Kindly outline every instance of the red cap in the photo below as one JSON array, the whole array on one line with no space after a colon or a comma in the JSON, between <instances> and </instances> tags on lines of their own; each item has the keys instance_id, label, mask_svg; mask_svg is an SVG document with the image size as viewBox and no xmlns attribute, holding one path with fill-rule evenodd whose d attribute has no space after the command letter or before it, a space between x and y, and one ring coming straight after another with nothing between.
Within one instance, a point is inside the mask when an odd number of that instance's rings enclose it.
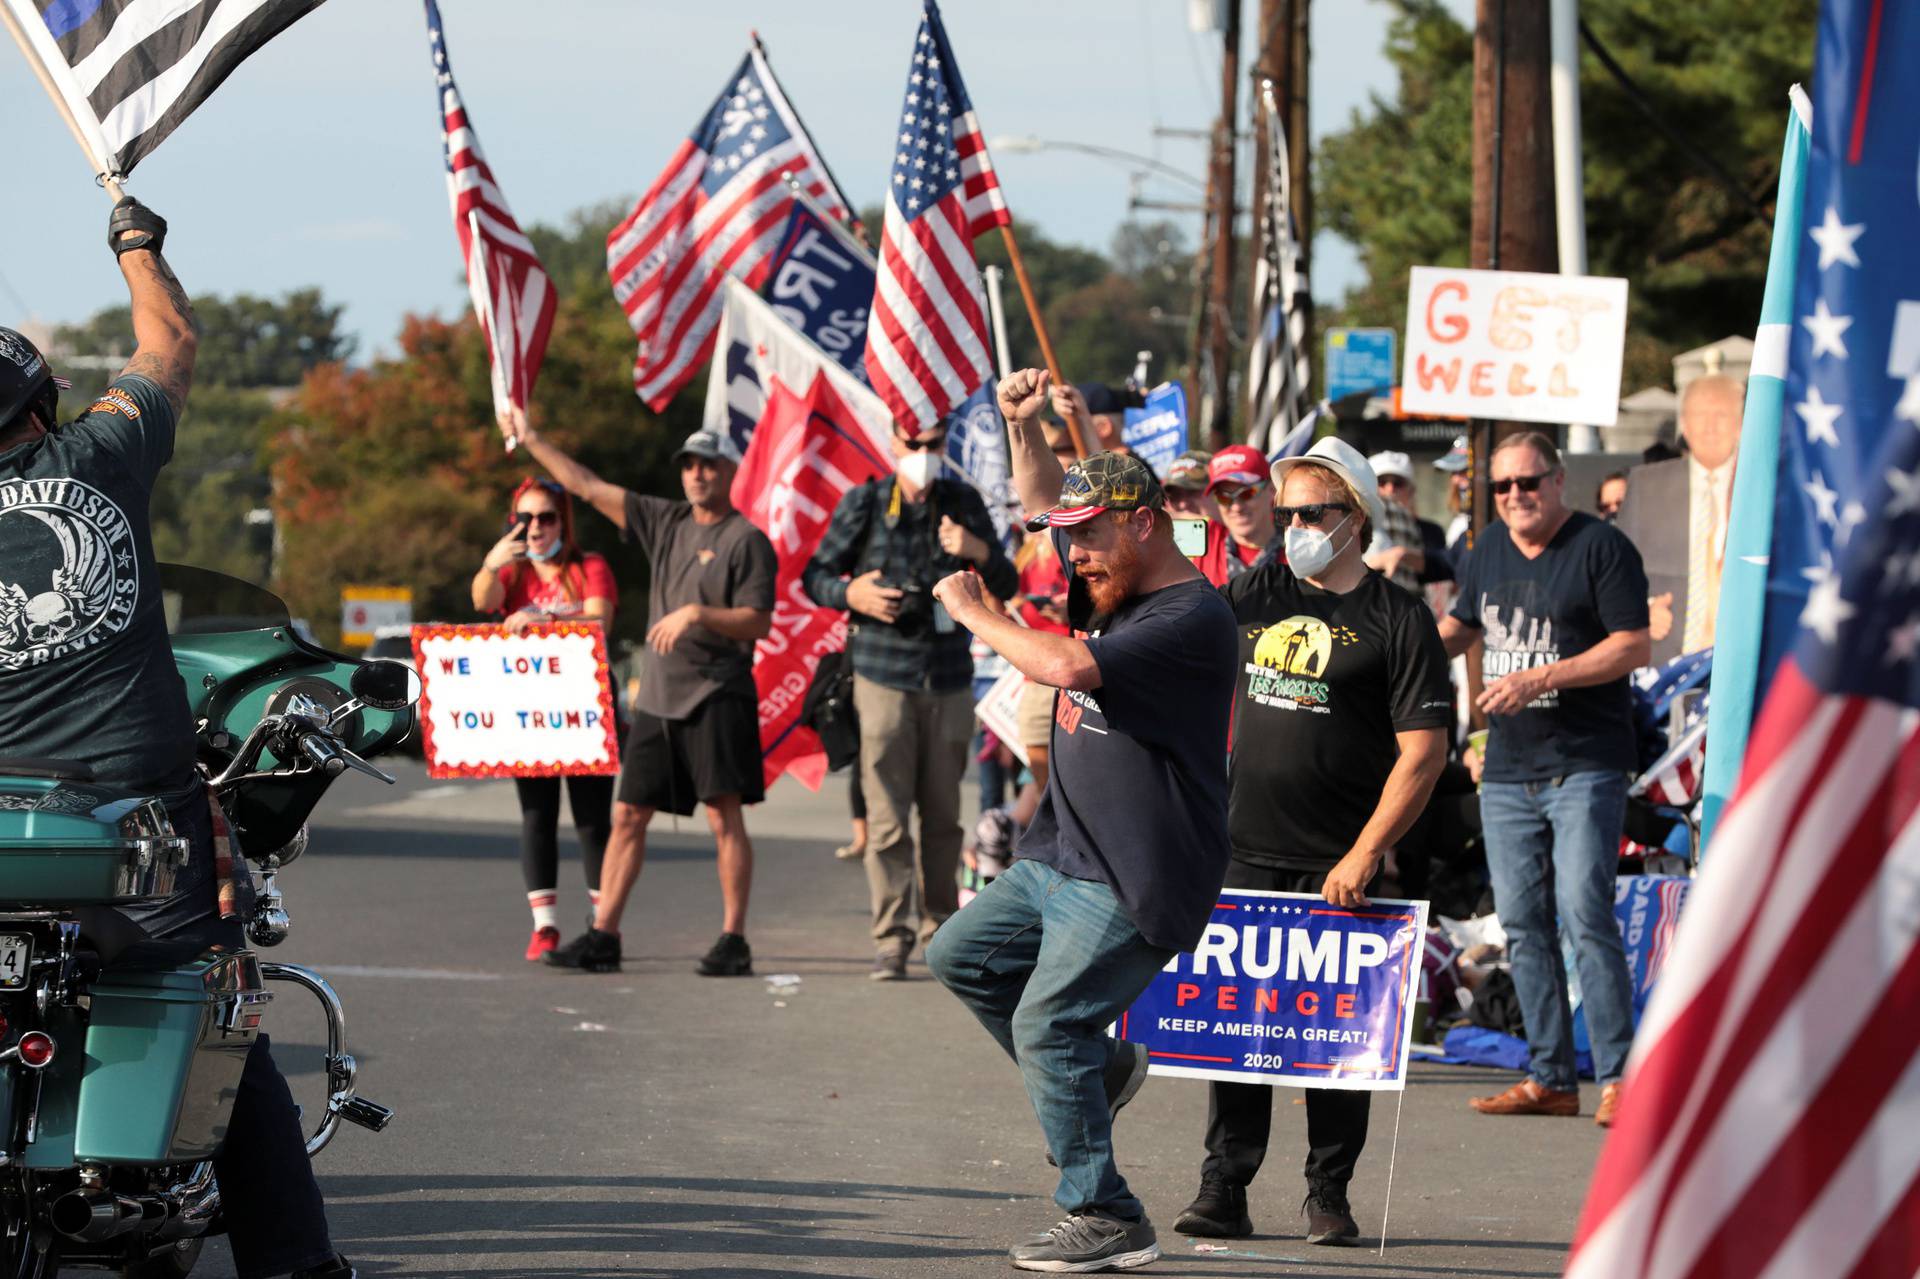
<instances>
[{"instance_id":1,"label":"red cap","mask_svg":"<svg viewBox=\"0 0 1920 1279\"><path fill-rule=\"evenodd\" d=\"M1214 454L1208 466L1208 481L1206 492L1210 495L1219 485L1231 483L1249 487L1266 482L1270 476L1267 460L1259 450L1244 444L1226 446Z\"/></svg>"}]
</instances>

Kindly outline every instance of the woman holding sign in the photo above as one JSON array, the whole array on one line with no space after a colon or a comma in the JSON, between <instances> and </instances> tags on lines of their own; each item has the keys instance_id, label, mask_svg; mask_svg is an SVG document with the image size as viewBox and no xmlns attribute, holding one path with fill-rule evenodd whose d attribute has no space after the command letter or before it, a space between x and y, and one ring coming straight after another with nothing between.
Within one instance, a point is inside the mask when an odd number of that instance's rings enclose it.
<instances>
[{"instance_id":1,"label":"woman holding sign","mask_svg":"<svg viewBox=\"0 0 1920 1279\"><path fill-rule=\"evenodd\" d=\"M605 558L581 551L575 539L571 500L564 488L550 480L527 478L513 491L509 531L490 549L472 583L473 605L482 613L505 614L505 630L518 635L534 624L560 619L594 621L610 632L618 592ZM557 901L560 776L515 778L522 814L521 861L534 926L525 958L537 963L560 942ZM602 858L610 834L614 776L575 775L564 779L581 847L589 898L597 905Z\"/></svg>"}]
</instances>

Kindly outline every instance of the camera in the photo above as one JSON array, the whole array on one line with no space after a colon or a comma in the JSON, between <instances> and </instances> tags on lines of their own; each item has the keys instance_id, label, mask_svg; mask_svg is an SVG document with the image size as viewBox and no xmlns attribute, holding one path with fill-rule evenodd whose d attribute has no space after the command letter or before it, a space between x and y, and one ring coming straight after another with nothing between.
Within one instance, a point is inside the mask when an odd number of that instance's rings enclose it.
<instances>
[{"instance_id":1,"label":"camera","mask_svg":"<svg viewBox=\"0 0 1920 1279\"><path fill-rule=\"evenodd\" d=\"M930 588L925 585L882 578L877 584L885 588L896 589L902 592L895 619L891 624L904 638L917 639L929 633L934 627L934 603Z\"/></svg>"}]
</instances>

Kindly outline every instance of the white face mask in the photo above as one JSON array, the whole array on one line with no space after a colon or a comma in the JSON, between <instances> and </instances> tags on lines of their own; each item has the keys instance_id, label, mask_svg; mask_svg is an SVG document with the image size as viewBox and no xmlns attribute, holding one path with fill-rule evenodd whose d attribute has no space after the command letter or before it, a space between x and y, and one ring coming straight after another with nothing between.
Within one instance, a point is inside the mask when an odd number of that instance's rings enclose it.
<instances>
[{"instance_id":1,"label":"white face mask","mask_svg":"<svg viewBox=\"0 0 1920 1279\"><path fill-rule=\"evenodd\" d=\"M919 450L907 453L896 460L896 474L905 484L916 490L924 490L938 477L944 465L945 458L937 452L930 450Z\"/></svg>"},{"instance_id":2,"label":"white face mask","mask_svg":"<svg viewBox=\"0 0 1920 1279\"><path fill-rule=\"evenodd\" d=\"M1331 564L1340 549L1334 546L1331 534L1347 523L1351 516L1347 515L1330 532L1291 524L1284 532L1283 544L1289 566L1296 577L1304 579L1318 576Z\"/></svg>"}]
</instances>

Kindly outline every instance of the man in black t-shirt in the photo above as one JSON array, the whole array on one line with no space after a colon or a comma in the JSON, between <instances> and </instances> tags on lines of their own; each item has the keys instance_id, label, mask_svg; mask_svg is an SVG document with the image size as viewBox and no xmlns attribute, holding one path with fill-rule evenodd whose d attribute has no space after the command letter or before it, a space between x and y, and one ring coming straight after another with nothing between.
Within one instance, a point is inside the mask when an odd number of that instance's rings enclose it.
<instances>
[{"instance_id":1,"label":"man in black t-shirt","mask_svg":"<svg viewBox=\"0 0 1920 1279\"><path fill-rule=\"evenodd\" d=\"M550 966L597 972L614 972L621 964L620 922L644 864L646 830L658 810L690 817L697 803L705 805L714 836L723 907L722 932L695 970L705 976L750 976L751 952L744 933L754 858L742 808L765 798L756 688L752 676L753 647L771 631L778 559L769 539L733 507L730 494L737 463L720 435L702 429L689 436L675 455L685 501L642 495L607 481L551 443L517 413L500 425L504 435L527 450L573 495L590 503L646 549L652 566L647 635L636 713L627 738L593 923L584 933L544 956Z\"/></svg>"},{"instance_id":2,"label":"man in black t-shirt","mask_svg":"<svg viewBox=\"0 0 1920 1279\"><path fill-rule=\"evenodd\" d=\"M1047 531L1069 571L1069 620L1086 638L1027 629L987 608L977 573L954 573L934 589L953 617L1029 678L1057 689L1046 792L1008 870L939 929L926 951L929 967L970 1009L1017 1064L1061 1175L1055 1199L1070 1216L1052 1230L1011 1250L1016 1269L1089 1271L1143 1266L1160 1255L1153 1227L1112 1159L1111 1119L1145 1080L1144 1047L1112 1040L1105 1031L1175 953L1196 944L1210 915L1227 860L1224 760L1234 659L1233 618L1223 600L1175 546L1159 483L1137 457L1098 452L1062 472L1037 424L1047 397L1047 374L1025 369L1001 382L998 401L1010 429L1014 479L1033 531Z\"/></svg>"},{"instance_id":3,"label":"man in black t-shirt","mask_svg":"<svg viewBox=\"0 0 1920 1279\"><path fill-rule=\"evenodd\" d=\"M1428 608L1364 562L1381 501L1369 463L1342 441L1328 437L1302 456L1273 465L1285 559L1269 559L1221 588L1239 623L1240 669L1235 697L1229 816L1232 856L1225 887L1319 894L1335 907L1362 908L1382 862L1419 816L1445 759L1452 708L1445 655ZM1267 1155L1274 1089L1263 1084L1210 1083L1209 1119L1200 1191L1174 1227L1188 1235L1239 1237L1252 1233L1246 1190ZM1359 1237L1346 1192L1366 1139L1370 1093L1312 1087L1306 1091L1308 1243L1349 1245Z\"/></svg>"},{"instance_id":4,"label":"man in black t-shirt","mask_svg":"<svg viewBox=\"0 0 1920 1279\"><path fill-rule=\"evenodd\" d=\"M120 909L151 936L237 950L245 944L237 918L222 918L209 797L195 770L195 734L186 694L169 645L148 508L157 475L169 460L192 378L198 336L187 296L161 255L168 224L129 197L110 216L108 240L127 284L136 351L125 368L78 418L60 426L56 396L67 386L25 335L0 327L0 756L54 759L84 768L98 786L165 799L176 831L190 842L190 856L171 897ZM247 1054L222 1149L214 1161L237 1270L245 1276L351 1279L354 1269L334 1252L296 1109L262 1032Z\"/></svg>"},{"instance_id":5,"label":"man in black t-shirt","mask_svg":"<svg viewBox=\"0 0 1920 1279\"><path fill-rule=\"evenodd\" d=\"M1566 931L1575 953L1597 1079L1602 1086L1595 1123L1611 1124L1632 1035L1632 987L1612 906L1629 777L1637 763L1629 673L1649 660L1648 582L1638 552L1620 530L1564 504L1565 473L1553 443L1531 431L1502 440L1490 460L1493 494L1500 519L1479 538L1461 573L1459 596L1440 633L1451 655L1484 639L1482 708L1491 723L1480 790L1482 821L1495 898L1529 1041L1529 1077L1499 1095L1471 1102L1480 1113L1578 1115L1580 1107L1569 1002L1559 933Z\"/></svg>"}]
</instances>

